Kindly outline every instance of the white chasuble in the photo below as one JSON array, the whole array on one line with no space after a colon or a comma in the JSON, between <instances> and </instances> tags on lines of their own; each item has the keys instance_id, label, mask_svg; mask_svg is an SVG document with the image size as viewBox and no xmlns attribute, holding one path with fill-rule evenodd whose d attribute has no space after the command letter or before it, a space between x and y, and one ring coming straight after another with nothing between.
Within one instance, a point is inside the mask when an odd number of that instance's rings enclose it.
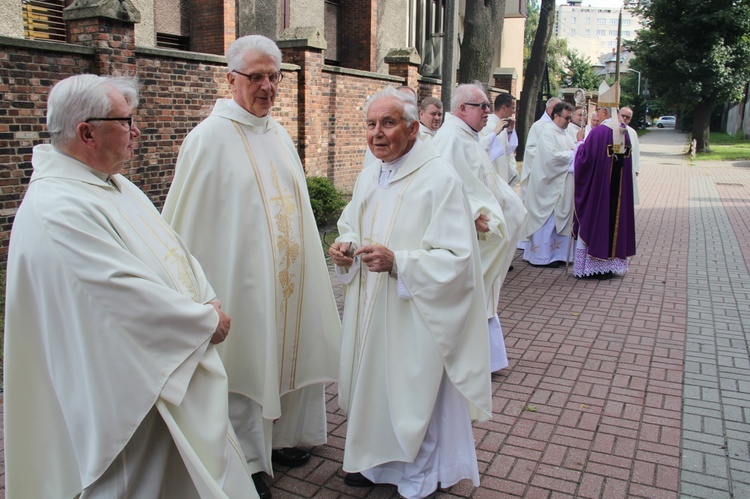
<instances>
[{"instance_id":1,"label":"white chasuble","mask_svg":"<svg viewBox=\"0 0 750 499\"><path fill-rule=\"evenodd\" d=\"M254 466L271 473L270 455L260 447L272 448L270 431L265 431L264 444L246 439L243 435L256 435L275 420L273 440L277 441L277 429L290 428L281 440L289 447L300 443L316 445L326 442L324 398L321 384L336 380L340 340L340 321L318 232L310 204L304 171L290 136L271 116L255 117L230 100L219 99L209 117L188 134L180 150L173 182L164 205L163 216L185 241L204 269L226 311L232 318L232 332L218 349L228 373L233 425L251 459L250 445L262 463ZM306 414L320 414L314 431L303 430L298 424L285 424L287 418L310 420ZM289 404L280 397L293 394L297 403ZM315 390L317 395L294 393L299 390Z\"/></svg>"},{"instance_id":2,"label":"white chasuble","mask_svg":"<svg viewBox=\"0 0 750 499\"><path fill-rule=\"evenodd\" d=\"M527 134L521 174L520 177L520 196L522 201L526 203L526 194L530 175L537 163L537 153L540 142L541 134L548 125L552 124L552 119L545 111L540 118L531 125Z\"/></svg>"},{"instance_id":3,"label":"white chasuble","mask_svg":"<svg viewBox=\"0 0 750 499\"><path fill-rule=\"evenodd\" d=\"M345 471L361 471L386 462L412 462L420 449L431 418L444 371L466 401L472 418L487 419L492 411L489 380L489 348L476 235L460 181L454 171L440 158L430 141L418 141L410 152L408 158L385 187L379 185L381 161L372 163L359 175L352 198L339 220L340 242L352 242L354 248L377 242L394 251L398 280L387 273L369 272L358 258L343 274L345 301L339 385L339 404L348 417L344 464ZM399 293L399 281L407 292Z\"/></svg>"},{"instance_id":4,"label":"white chasuble","mask_svg":"<svg viewBox=\"0 0 750 499\"><path fill-rule=\"evenodd\" d=\"M274 289L267 292L275 294L276 312L275 323L280 325L278 341L280 363L279 368L280 391L284 393L294 390L297 385L296 370L299 355L305 353L299 351L302 306L304 297L305 260L303 254L306 243L302 216L300 212L303 202L299 183L288 166L291 158L279 158L275 148L252 146L253 131L233 121L238 134L242 137L251 170L259 190L259 199L264 210L254 216L265 217L265 224L269 232L271 272L275 273ZM314 239L313 244L319 243Z\"/></svg>"},{"instance_id":5,"label":"white chasuble","mask_svg":"<svg viewBox=\"0 0 750 499\"><path fill-rule=\"evenodd\" d=\"M390 188L374 188L365 195L361 217L361 240L360 245L377 244L390 248L390 236L405 192L416 176L412 175ZM373 328L372 322L376 302L382 288L394 285L389 274L385 272L370 272L365 265L359 267L363 275L359 281L360 288L359 321L360 327L357 331L357 354L361 357L361 349L366 343L366 336Z\"/></svg>"},{"instance_id":6,"label":"white chasuble","mask_svg":"<svg viewBox=\"0 0 750 499\"><path fill-rule=\"evenodd\" d=\"M501 285L515 252L515 247L525 220L526 213L520 200L513 190L496 173L487 153L483 148L476 133L465 122L448 112L445 117L445 121L433 140L438 151L448 163L452 165L462 181L471 207L473 219L486 214L489 218L490 232L478 235L486 297L486 318L494 317L497 313Z\"/></svg>"},{"instance_id":7,"label":"white chasuble","mask_svg":"<svg viewBox=\"0 0 750 499\"><path fill-rule=\"evenodd\" d=\"M176 479L202 497L225 497L224 491L252 484L241 452L229 452L234 440L226 408L226 375L210 341L219 318L210 303L216 297L202 270L180 239L161 218L144 194L121 175L114 175L109 183L87 169L84 165L44 144L33 149L34 175L16 216L9 253L5 346L5 437L7 493L14 497L73 497L92 487L107 490L101 479L124 485L138 480L136 472L145 466L124 453L141 424L156 406L169 405L171 409L161 415L166 419L177 417L177 422L133 443L148 446L151 440L165 442L163 431L168 431L181 457L182 475L156 475L145 490L155 498ZM159 468L164 452L147 453L145 467ZM217 404L188 405L187 400L204 399L211 392Z\"/></svg>"},{"instance_id":8,"label":"white chasuble","mask_svg":"<svg viewBox=\"0 0 750 499\"><path fill-rule=\"evenodd\" d=\"M542 227L550 217L554 215L556 233L563 235L570 235L573 220L574 188L573 162L577 145L563 129L553 123L547 125L540 136L536 162L534 168L530 174L525 203L528 213L528 218L525 230L525 237L529 237Z\"/></svg>"}]
</instances>

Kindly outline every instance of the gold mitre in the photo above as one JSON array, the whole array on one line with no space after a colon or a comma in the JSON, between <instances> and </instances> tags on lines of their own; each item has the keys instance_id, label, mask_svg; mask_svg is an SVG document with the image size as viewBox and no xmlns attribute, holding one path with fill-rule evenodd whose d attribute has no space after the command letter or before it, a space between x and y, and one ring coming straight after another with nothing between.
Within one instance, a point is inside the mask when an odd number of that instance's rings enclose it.
<instances>
[{"instance_id":1,"label":"gold mitre","mask_svg":"<svg viewBox=\"0 0 750 499\"><path fill-rule=\"evenodd\" d=\"M620 86L619 82L615 82L612 87L611 87L604 92L599 95L598 100L598 106L608 108L615 108L619 107L620 95Z\"/></svg>"},{"instance_id":2,"label":"gold mitre","mask_svg":"<svg viewBox=\"0 0 750 499\"><path fill-rule=\"evenodd\" d=\"M624 136L626 128L622 123L619 114L620 88L619 80L617 81L609 89L599 95L598 106L603 107L610 108L610 114L611 118L603 123L613 130L613 149L616 154L621 154L625 152L625 141Z\"/></svg>"}]
</instances>

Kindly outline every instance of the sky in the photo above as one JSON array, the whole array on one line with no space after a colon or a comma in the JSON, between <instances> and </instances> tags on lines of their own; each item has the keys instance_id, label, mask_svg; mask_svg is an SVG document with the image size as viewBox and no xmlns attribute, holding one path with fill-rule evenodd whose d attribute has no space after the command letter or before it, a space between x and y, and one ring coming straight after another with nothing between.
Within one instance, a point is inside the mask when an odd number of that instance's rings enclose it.
<instances>
[{"instance_id":1,"label":"sky","mask_svg":"<svg viewBox=\"0 0 750 499\"><path fill-rule=\"evenodd\" d=\"M616 8L621 8L623 4L623 0L583 0L581 4L582 7L593 7ZM568 0L556 0L557 5L566 4Z\"/></svg>"}]
</instances>

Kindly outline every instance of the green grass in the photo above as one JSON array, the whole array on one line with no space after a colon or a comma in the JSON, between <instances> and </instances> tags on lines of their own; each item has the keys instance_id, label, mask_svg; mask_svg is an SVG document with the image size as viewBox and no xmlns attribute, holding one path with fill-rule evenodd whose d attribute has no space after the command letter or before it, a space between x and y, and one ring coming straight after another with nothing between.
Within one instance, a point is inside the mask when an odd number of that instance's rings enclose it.
<instances>
[{"instance_id":1,"label":"green grass","mask_svg":"<svg viewBox=\"0 0 750 499\"><path fill-rule=\"evenodd\" d=\"M744 139L729 135L725 133L711 132L709 144L712 152L704 153L696 153L695 161L715 160L726 161L750 160L750 139Z\"/></svg>"}]
</instances>

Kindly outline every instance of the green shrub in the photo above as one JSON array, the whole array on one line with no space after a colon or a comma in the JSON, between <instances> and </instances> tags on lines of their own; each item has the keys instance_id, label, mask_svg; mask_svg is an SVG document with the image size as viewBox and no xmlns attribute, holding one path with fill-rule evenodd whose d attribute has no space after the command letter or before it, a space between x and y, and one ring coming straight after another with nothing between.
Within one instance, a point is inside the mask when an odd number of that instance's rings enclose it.
<instances>
[{"instance_id":1,"label":"green shrub","mask_svg":"<svg viewBox=\"0 0 750 499\"><path fill-rule=\"evenodd\" d=\"M341 191L337 190L331 182L326 177L307 177L307 184L311 205L318 228L326 227L336 222L342 210L346 204Z\"/></svg>"}]
</instances>

